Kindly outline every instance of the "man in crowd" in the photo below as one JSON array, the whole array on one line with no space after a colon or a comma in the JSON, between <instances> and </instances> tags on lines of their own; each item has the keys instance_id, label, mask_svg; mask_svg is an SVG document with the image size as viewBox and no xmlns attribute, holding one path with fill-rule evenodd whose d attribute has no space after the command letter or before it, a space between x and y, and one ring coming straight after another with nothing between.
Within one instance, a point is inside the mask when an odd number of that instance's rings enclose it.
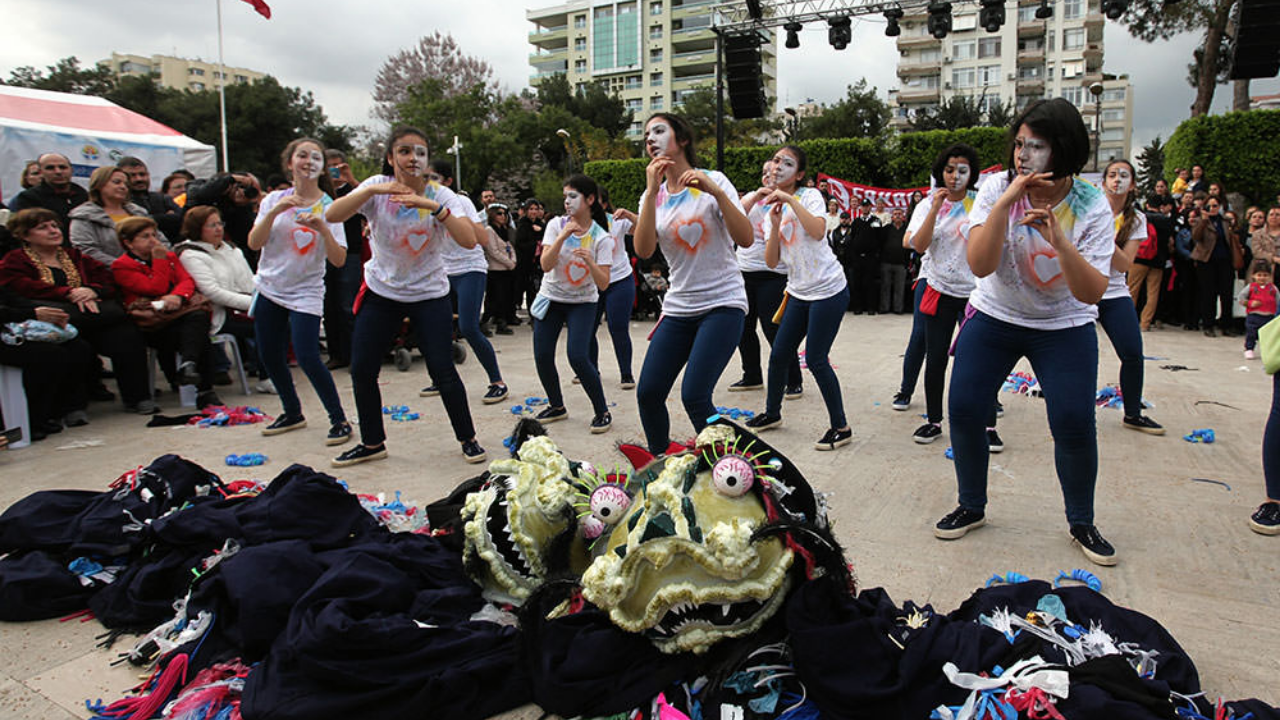
<instances>
[{"instance_id":1,"label":"man in crowd","mask_svg":"<svg viewBox=\"0 0 1280 720\"><path fill-rule=\"evenodd\" d=\"M515 242L513 244L517 259L516 276L515 305L519 309L521 298L525 300L527 307L531 307L538 289L542 273L539 265L537 248L542 239L545 226L542 203L535 199L530 199L525 202L525 217L517 222Z\"/></svg>"},{"instance_id":2,"label":"man in crowd","mask_svg":"<svg viewBox=\"0 0 1280 720\"><path fill-rule=\"evenodd\" d=\"M877 285L880 261L881 221L874 213L871 201L865 198L861 204L858 215L852 222L852 236L846 253L850 295L850 308L856 314L866 313L872 315L877 313L878 303Z\"/></svg>"},{"instance_id":3,"label":"man in crowd","mask_svg":"<svg viewBox=\"0 0 1280 720\"><path fill-rule=\"evenodd\" d=\"M365 220L364 216L356 214L343 223L347 245L345 265L339 267L326 263L324 315L326 342L329 358L327 365L330 370L349 366L351 354L351 339L354 322L352 310L356 294L362 281L362 260ZM326 161L337 199L343 197L355 189L359 184L348 165L345 154L337 149L328 149L326 153Z\"/></svg>"},{"instance_id":4,"label":"man in crowd","mask_svg":"<svg viewBox=\"0 0 1280 720\"><path fill-rule=\"evenodd\" d=\"M880 228L881 240L880 263L880 297L879 312L900 314L904 313L904 295L907 283L907 262L908 258L903 242L907 224L904 208L894 207L890 215L890 223Z\"/></svg>"},{"instance_id":5,"label":"man in crowd","mask_svg":"<svg viewBox=\"0 0 1280 720\"><path fill-rule=\"evenodd\" d=\"M88 194L86 189L72 182L73 169L69 159L61 154L51 152L40 155L37 159L41 175L41 182L37 185L27 189L15 196L9 208L14 212L31 208L44 208L58 215L62 224L64 238L69 238L69 214L72 209L88 200Z\"/></svg>"},{"instance_id":6,"label":"man in crowd","mask_svg":"<svg viewBox=\"0 0 1280 720\"><path fill-rule=\"evenodd\" d=\"M189 183L187 199L185 207L189 209L201 205L211 205L217 207L225 225L225 238L241 249L251 267L256 270L259 253L248 248L248 236L256 218L256 207L263 194L258 179L249 172L221 173L206 181Z\"/></svg>"},{"instance_id":7,"label":"man in crowd","mask_svg":"<svg viewBox=\"0 0 1280 720\"><path fill-rule=\"evenodd\" d=\"M151 191L151 179L148 167L140 158L129 156L121 159L117 164L127 175L130 194L130 201L144 208L156 223L163 234L172 242L177 242L181 229L183 211L171 198L160 192Z\"/></svg>"}]
</instances>

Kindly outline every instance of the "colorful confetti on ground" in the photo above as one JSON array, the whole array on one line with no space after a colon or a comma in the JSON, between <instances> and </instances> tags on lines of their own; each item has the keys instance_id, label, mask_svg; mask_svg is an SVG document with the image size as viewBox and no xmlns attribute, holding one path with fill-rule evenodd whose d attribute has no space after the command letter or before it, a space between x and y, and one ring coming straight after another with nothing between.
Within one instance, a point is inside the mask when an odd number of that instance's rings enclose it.
<instances>
[{"instance_id":1,"label":"colorful confetti on ground","mask_svg":"<svg viewBox=\"0 0 1280 720\"><path fill-rule=\"evenodd\" d=\"M1002 391L1035 396L1040 394L1038 383L1035 377L1028 373L1024 372L1014 372L1009 374L1001 389Z\"/></svg>"},{"instance_id":2,"label":"colorful confetti on ground","mask_svg":"<svg viewBox=\"0 0 1280 720\"><path fill-rule=\"evenodd\" d=\"M549 402L549 399L545 397L535 397L531 396L526 398L523 404L512 405L510 409L511 414L519 416L533 414L538 411L542 406L546 406Z\"/></svg>"},{"instance_id":3,"label":"colorful confetti on ground","mask_svg":"<svg viewBox=\"0 0 1280 720\"><path fill-rule=\"evenodd\" d=\"M230 466L240 466L242 467L263 465L269 458L261 453L249 453L242 455L231 454L225 457L225 463Z\"/></svg>"},{"instance_id":4,"label":"colorful confetti on ground","mask_svg":"<svg viewBox=\"0 0 1280 720\"><path fill-rule=\"evenodd\" d=\"M1183 440L1194 443L1213 444L1216 439L1214 429L1204 428L1206 429L1195 429L1190 434L1183 436Z\"/></svg>"},{"instance_id":5,"label":"colorful confetti on ground","mask_svg":"<svg viewBox=\"0 0 1280 720\"><path fill-rule=\"evenodd\" d=\"M208 406L200 410L201 417L193 417L187 421L187 424L199 427L220 427L259 423L264 421L269 417L257 407L243 406Z\"/></svg>"},{"instance_id":6,"label":"colorful confetti on ground","mask_svg":"<svg viewBox=\"0 0 1280 720\"><path fill-rule=\"evenodd\" d=\"M388 415L394 421L400 422L415 421L420 419L420 414L415 412L411 412L407 405L396 405L394 406L384 406L382 409L383 414Z\"/></svg>"},{"instance_id":7,"label":"colorful confetti on ground","mask_svg":"<svg viewBox=\"0 0 1280 720\"><path fill-rule=\"evenodd\" d=\"M803 350L798 352L798 358L800 365L801 369L808 369L806 353L807 351ZM832 369L837 369L838 367L835 363L828 361Z\"/></svg>"},{"instance_id":8,"label":"colorful confetti on ground","mask_svg":"<svg viewBox=\"0 0 1280 720\"><path fill-rule=\"evenodd\" d=\"M1107 386L1098 390L1095 399L1097 407L1119 408L1123 408L1123 394L1119 387L1113 386ZM1151 403L1143 399L1142 404L1142 408L1150 408L1154 407Z\"/></svg>"},{"instance_id":9,"label":"colorful confetti on ground","mask_svg":"<svg viewBox=\"0 0 1280 720\"><path fill-rule=\"evenodd\" d=\"M734 420L747 419L752 419L756 412L734 407L730 407L716 406L716 412L720 415Z\"/></svg>"},{"instance_id":10,"label":"colorful confetti on ground","mask_svg":"<svg viewBox=\"0 0 1280 720\"><path fill-rule=\"evenodd\" d=\"M387 503L385 493L374 494L357 494L361 506L391 532L429 532L428 523L425 513L420 508L413 504L406 505L402 500L400 491L395 491L395 500Z\"/></svg>"}]
</instances>

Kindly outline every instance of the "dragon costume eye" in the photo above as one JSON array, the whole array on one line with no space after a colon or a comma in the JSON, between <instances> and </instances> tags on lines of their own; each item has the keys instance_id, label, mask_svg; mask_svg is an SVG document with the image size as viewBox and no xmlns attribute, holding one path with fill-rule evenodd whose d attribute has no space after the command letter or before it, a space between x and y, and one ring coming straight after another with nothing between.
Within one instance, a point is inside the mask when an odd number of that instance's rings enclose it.
<instances>
[{"instance_id":1,"label":"dragon costume eye","mask_svg":"<svg viewBox=\"0 0 1280 720\"><path fill-rule=\"evenodd\" d=\"M631 506L632 498L625 488L628 476L617 470L602 477L591 465L584 463L578 473L578 490L574 504L577 513L580 530L584 538L591 541L597 540L611 527L618 524Z\"/></svg>"},{"instance_id":2,"label":"dragon costume eye","mask_svg":"<svg viewBox=\"0 0 1280 720\"><path fill-rule=\"evenodd\" d=\"M731 497L739 497L750 491L755 482L755 471L751 464L743 458L735 455L728 455L717 460L712 470L712 479L715 487L721 494Z\"/></svg>"},{"instance_id":3,"label":"dragon costume eye","mask_svg":"<svg viewBox=\"0 0 1280 720\"><path fill-rule=\"evenodd\" d=\"M624 490L616 485L604 484L595 489L591 494L590 499L591 516L604 525L610 526L619 522L630 506L631 498Z\"/></svg>"}]
</instances>

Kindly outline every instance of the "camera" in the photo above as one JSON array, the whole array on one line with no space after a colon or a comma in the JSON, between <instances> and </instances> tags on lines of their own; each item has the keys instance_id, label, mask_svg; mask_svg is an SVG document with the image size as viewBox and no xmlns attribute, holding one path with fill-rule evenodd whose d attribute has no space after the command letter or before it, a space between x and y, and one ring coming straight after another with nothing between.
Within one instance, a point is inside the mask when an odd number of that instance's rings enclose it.
<instances>
[{"instance_id":1,"label":"camera","mask_svg":"<svg viewBox=\"0 0 1280 720\"><path fill-rule=\"evenodd\" d=\"M248 200L252 200L258 197L260 192L258 188L248 183L239 183L238 186L242 193L244 198Z\"/></svg>"},{"instance_id":2,"label":"camera","mask_svg":"<svg viewBox=\"0 0 1280 720\"><path fill-rule=\"evenodd\" d=\"M331 179L336 180L340 179L341 175L340 169L336 166L328 167L328 172Z\"/></svg>"}]
</instances>

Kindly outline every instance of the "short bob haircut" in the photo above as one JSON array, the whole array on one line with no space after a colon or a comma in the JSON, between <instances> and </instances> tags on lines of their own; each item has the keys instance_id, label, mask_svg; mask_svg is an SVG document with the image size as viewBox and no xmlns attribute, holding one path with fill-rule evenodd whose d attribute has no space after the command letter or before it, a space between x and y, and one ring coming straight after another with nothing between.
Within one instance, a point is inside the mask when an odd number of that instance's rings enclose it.
<instances>
[{"instance_id":1,"label":"short bob haircut","mask_svg":"<svg viewBox=\"0 0 1280 720\"><path fill-rule=\"evenodd\" d=\"M102 201L101 190L109 181L115 173L120 173L126 175L127 181L127 173L118 166L113 165L111 166L103 166L93 171L90 177L88 189L88 194L91 201L95 204L102 206Z\"/></svg>"},{"instance_id":2,"label":"short bob haircut","mask_svg":"<svg viewBox=\"0 0 1280 720\"><path fill-rule=\"evenodd\" d=\"M155 221L149 217L137 216L132 216L120 222L117 226L117 236L122 245L130 242L147 229L157 229L158 227Z\"/></svg>"},{"instance_id":3,"label":"short bob haircut","mask_svg":"<svg viewBox=\"0 0 1280 720\"><path fill-rule=\"evenodd\" d=\"M1006 162L1010 178L1016 173L1014 140L1020 128L1025 125L1036 134L1049 142L1051 151L1052 179L1057 180L1074 176L1080 172L1087 163L1090 155L1090 143L1088 131L1078 110L1072 103L1062 98L1036 100L1028 105L1013 121L1010 127L1008 149Z\"/></svg>"},{"instance_id":4,"label":"short bob haircut","mask_svg":"<svg viewBox=\"0 0 1280 720\"><path fill-rule=\"evenodd\" d=\"M692 128L684 118L670 113L660 112L652 114L643 127L647 128L655 119L660 119L667 123L671 126L677 146L684 142L683 153L687 162L694 168L698 167L695 138Z\"/></svg>"},{"instance_id":5,"label":"short bob haircut","mask_svg":"<svg viewBox=\"0 0 1280 720\"><path fill-rule=\"evenodd\" d=\"M217 206L207 205L202 205L191 208L184 213L181 234L184 239L192 241L202 241L202 231L210 217L216 215L221 216Z\"/></svg>"},{"instance_id":6,"label":"short bob haircut","mask_svg":"<svg viewBox=\"0 0 1280 720\"><path fill-rule=\"evenodd\" d=\"M25 236L33 229L51 220L59 223L60 230L62 230L61 219L56 213L45 208L38 207L21 210L11 216L7 224L8 229L17 239L25 241Z\"/></svg>"},{"instance_id":7,"label":"short bob haircut","mask_svg":"<svg viewBox=\"0 0 1280 720\"><path fill-rule=\"evenodd\" d=\"M969 164L970 174L967 189L976 189L979 173L977 151L969 145L962 143L956 143L942 150L934 161L932 168L932 177L939 188L945 185L943 175L949 160L954 157L962 158Z\"/></svg>"},{"instance_id":8,"label":"short bob haircut","mask_svg":"<svg viewBox=\"0 0 1280 720\"><path fill-rule=\"evenodd\" d=\"M797 145L789 144L779 148L779 152L785 151L792 155L796 160L797 166L797 172L795 181L798 187L803 187L803 183L808 169L808 162L807 153Z\"/></svg>"}]
</instances>

